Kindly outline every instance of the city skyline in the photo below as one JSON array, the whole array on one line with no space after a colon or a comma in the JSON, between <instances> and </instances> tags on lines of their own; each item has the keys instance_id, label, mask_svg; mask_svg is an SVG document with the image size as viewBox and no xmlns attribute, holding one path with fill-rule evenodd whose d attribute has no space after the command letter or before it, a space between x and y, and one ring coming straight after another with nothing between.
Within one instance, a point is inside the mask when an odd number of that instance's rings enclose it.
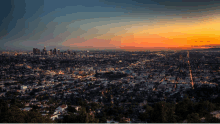
<instances>
[{"instance_id":1,"label":"city skyline","mask_svg":"<svg viewBox=\"0 0 220 124\"><path fill-rule=\"evenodd\" d=\"M0 55L0 68L0 104L7 109L1 109L1 122L14 122L19 123L40 122L45 123L49 122L58 123L75 123L79 122L96 123L108 123L112 122L119 123L152 123L182 123L219 122L219 115L220 111L219 98L220 69L219 62L220 54L219 49L211 49L209 50L198 50L146 52L130 52L126 51L122 52L94 51L77 51L69 54L68 50L62 55L33 55L30 51L29 53L3 52ZM33 48L33 52L43 53L47 47ZM59 49L53 51L58 53ZM51 54L54 49L50 49ZM157 116L159 112L161 116Z\"/></svg>"},{"instance_id":2,"label":"city skyline","mask_svg":"<svg viewBox=\"0 0 220 124\"><path fill-rule=\"evenodd\" d=\"M205 123L220 123L220 31L219 26L220 0L171 0L167 1L161 0L79 0L2 0L0 6L0 103L0 123Z\"/></svg>"}]
</instances>

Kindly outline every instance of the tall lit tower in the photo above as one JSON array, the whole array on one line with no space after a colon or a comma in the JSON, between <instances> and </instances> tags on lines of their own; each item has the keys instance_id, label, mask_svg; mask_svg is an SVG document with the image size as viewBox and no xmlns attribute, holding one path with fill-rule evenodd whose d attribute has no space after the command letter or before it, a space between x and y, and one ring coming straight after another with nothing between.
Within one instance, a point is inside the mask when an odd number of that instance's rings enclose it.
<instances>
[{"instance_id":1,"label":"tall lit tower","mask_svg":"<svg viewBox=\"0 0 220 124\"><path fill-rule=\"evenodd\" d=\"M37 52L37 55L41 55L40 49L36 48Z\"/></svg>"},{"instance_id":2,"label":"tall lit tower","mask_svg":"<svg viewBox=\"0 0 220 124\"><path fill-rule=\"evenodd\" d=\"M52 49L50 49L50 55L54 54L52 53Z\"/></svg>"},{"instance_id":3,"label":"tall lit tower","mask_svg":"<svg viewBox=\"0 0 220 124\"><path fill-rule=\"evenodd\" d=\"M45 56L47 54L46 50L46 46L44 46L43 53Z\"/></svg>"},{"instance_id":4,"label":"tall lit tower","mask_svg":"<svg viewBox=\"0 0 220 124\"><path fill-rule=\"evenodd\" d=\"M60 55L60 49L58 49L58 55Z\"/></svg>"},{"instance_id":5,"label":"tall lit tower","mask_svg":"<svg viewBox=\"0 0 220 124\"><path fill-rule=\"evenodd\" d=\"M56 55L57 53L56 52L56 48L54 48L53 54Z\"/></svg>"},{"instance_id":6,"label":"tall lit tower","mask_svg":"<svg viewBox=\"0 0 220 124\"><path fill-rule=\"evenodd\" d=\"M37 49L35 48L33 48L33 54L36 55L37 53Z\"/></svg>"}]
</instances>

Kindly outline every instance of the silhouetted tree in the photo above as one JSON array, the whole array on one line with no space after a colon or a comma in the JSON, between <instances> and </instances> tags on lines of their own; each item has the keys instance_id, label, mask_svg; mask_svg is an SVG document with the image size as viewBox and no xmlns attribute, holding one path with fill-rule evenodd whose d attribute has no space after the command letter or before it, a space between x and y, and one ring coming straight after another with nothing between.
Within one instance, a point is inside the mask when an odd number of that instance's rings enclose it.
<instances>
[{"instance_id":1,"label":"silhouetted tree","mask_svg":"<svg viewBox=\"0 0 220 124\"><path fill-rule=\"evenodd\" d=\"M201 123L200 118L198 113L192 113L188 115L187 116L187 123L200 123L200 121Z\"/></svg>"}]
</instances>

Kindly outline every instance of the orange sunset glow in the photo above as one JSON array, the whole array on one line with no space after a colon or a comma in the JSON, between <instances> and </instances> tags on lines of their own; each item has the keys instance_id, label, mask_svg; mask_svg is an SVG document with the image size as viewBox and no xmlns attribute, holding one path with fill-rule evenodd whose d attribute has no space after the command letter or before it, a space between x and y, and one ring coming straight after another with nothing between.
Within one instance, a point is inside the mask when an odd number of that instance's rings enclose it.
<instances>
[{"instance_id":1,"label":"orange sunset glow","mask_svg":"<svg viewBox=\"0 0 220 124\"><path fill-rule=\"evenodd\" d=\"M218 7L219 3L215 1L178 1L165 2L158 0L147 1L137 0L129 0L125 5L117 1L96 1L87 5L86 2L72 3L70 2L67 7L66 4L61 5L58 1L54 2L55 6L48 6L51 4L46 2L42 3L44 5L39 12L31 18L32 14L28 15L30 13L19 13L19 10L13 12L17 15L25 14L23 21L19 21L18 17L11 21L10 25L2 30L0 35L2 43L2 49L13 48L15 49L24 47L28 49L32 47L49 46L48 48L71 49L115 49L119 50L140 49L152 50L159 49L198 49L203 48L218 47L220 44L219 38L220 34L220 20ZM29 7L30 11L36 12ZM60 9L59 6L63 6Z\"/></svg>"}]
</instances>

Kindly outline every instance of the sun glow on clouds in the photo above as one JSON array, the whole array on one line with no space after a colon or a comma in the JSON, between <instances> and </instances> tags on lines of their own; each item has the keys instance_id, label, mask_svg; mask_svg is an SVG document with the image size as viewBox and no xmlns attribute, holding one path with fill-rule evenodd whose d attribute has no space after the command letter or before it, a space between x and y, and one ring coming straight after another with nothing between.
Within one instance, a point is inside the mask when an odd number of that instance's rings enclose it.
<instances>
[{"instance_id":1,"label":"sun glow on clouds","mask_svg":"<svg viewBox=\"0 0 220 124\"><path fill-rule=\"evenodd\" d=\"M193 23L187 22L187 19L185 22L177 23L170 24L162 23L163 21L157 23L157 25L148 26L144 26L139 28L135 27L136 32L132 35L125 37L122 38L122 42L121 42L123 46L143 47L152 48L156 47L177 48L186 48L201 47L210 45L211 46L215 45L220 44L220 29L218 28L220 25L218 22L219 19L214 19L216 20L210 19L212 20L205 21L201 21ZM132 28L129 29L132 30Z\"/></svg>"},{"instance_id":2,"label":"sun glow on clouds","mask_svg":"<svg viewBox=\"0 0 220 124\"><path fill-rule=\"evenodd\" d=\"M119 48L123 49L132 48L153 48L151 49L158 48L171 48L178 49L187 48L202 47L210 45L211 46L220 44L219 35L220 37L220 28L219 30L220 25L217 18L213 19L208 19L204 21L199 18L192 23L193 19L185 20L181 18L173 18L175 19L167 20L159 19L152 23L146 21L141 23L139 22L135 22L131 23L127 22L123 26L123 22L115 23L110 23L106 25L98 26L87 30L87 32L79 36L81 37L67 39L62 45L73 47L92 48ZM168 21L170 23L165 23Z\"/></svg>"}]
</instances>

